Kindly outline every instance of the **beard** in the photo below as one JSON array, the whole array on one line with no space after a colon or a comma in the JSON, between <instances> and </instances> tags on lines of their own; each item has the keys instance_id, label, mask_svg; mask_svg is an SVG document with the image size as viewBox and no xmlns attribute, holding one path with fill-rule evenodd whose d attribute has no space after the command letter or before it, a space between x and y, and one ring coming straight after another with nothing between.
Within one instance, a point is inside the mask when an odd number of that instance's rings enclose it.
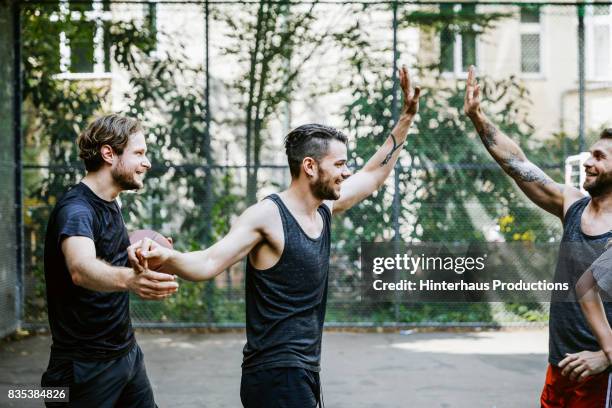
<instances>
[{"instance_id":1,"label":"beard","mask_svg":"<svg viewBox=\"0 0 612 408\"><path fill-rule=\"evenodd\" d=\"M143 187L143 183L135 179L134 172L126 169L122 160L120 159L116 167L111 170L111 175L115 183L120 186L122 190L137 190Z\"/></svg>"},{"instance_id":2,"label":"beard","mask_svg":"<svg viewBox=\"0 0 612 408\"><path fill-rule=\"evenodd\" d=\"M322 200L336 200L340 198L340 194L334 190L335 183L331 177L326 177L324 173L322 173L321 169L318 169L318 176L316 181L311 184L311 191L316 198Z\"/></svg>"},{"instance_id":3,"label":"beard","mask_svg":"<svg viewBox=\"0 0 612 408\"><path fill-rule=\"evenodd\" d=\"M593 197L597 197L605 194L612 191L612 172L608 172L599 175L591 182L584 181L583 188Z\"/></svg>"}]
</instances>

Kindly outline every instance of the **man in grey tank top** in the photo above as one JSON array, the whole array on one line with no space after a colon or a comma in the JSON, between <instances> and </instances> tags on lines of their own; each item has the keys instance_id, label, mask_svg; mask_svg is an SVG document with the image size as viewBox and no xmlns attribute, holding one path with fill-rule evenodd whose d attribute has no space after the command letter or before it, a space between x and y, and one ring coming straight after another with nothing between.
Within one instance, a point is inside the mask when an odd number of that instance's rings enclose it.
<instances>
[{"instance_id":1,"label":"man in grey tank top","mask_svg":"<svg viewBox=\"0 0 612 408\"><path fill-rule=\"evenodd\" d=\"M563 222L564 231L562 242L580 243L585 252L579 255L594 261L602 253L605 242L612 237L612 129L605 130L598 141L590 147L591 157L585 162L586 178L583 187L591 196L585 196L576 188L555 182L539 168L529 161L519 146L495 126L485 115L480 106L480 89L475 77L473 66L469 71L465 96L464 111L473 123L486 149L506 173L513 178L520 189L537 205L556 216ZM610 389L609 367L612 350L602 350L592 333L577 302L551 302L549 328L549 364L544 387L540 400L541 408L561 407L582 408L608 407ZM576 281L585 270L580 268L568 271ZM568 268L562 262L558 262L555 280L559 278L560 270ZM608 320L612 320L612 306L605 304L605 310ZM581 375L582 381L574 380Z\"/></svg>"},{"instance_id":2,"label":"man in grey tank top","mask_svg":"<svg viewBox=\"0 0 612 408\"><path fill-rule=\"evenodd\" d=\"M377 190L392 171L418 108L420 89L411 87L407 69L403 67L399 73L403 99L401 115L391 134L360 171L351 176L347 164L347 137L338 130L318 124L303 125L290 132L285 138L285 147L292 179L289 188L281 193L272 195L248 208L234 223L226 236L206 250L184 253L166 249L149 240L144 240L141 254L129 253L134 262L149 260L164 264L162 270L194 282L211 279L247 256L246 289L246 320L247 342L244 348L243 370L240 394L243 405L248 408L311 408L320 404L320 385L319 381L321 342L327 294L331 217L350 208Z\"/></svg>"}]
</instances>

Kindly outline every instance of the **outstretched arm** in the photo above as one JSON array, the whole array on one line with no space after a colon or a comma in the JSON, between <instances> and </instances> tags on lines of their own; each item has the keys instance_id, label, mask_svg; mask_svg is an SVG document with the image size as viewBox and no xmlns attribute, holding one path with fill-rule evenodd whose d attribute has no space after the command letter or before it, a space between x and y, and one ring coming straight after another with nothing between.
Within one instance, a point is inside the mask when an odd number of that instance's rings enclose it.
<instances>
[{"instance_id":1,"label":"outstretched arm","mask_svg":"<svg viewBox=\"0 0 612 408\"><path fill-rule=\"evenodd\" d=\"M571 201L581 197L581 193L575 188L554 182L550 177L528 159L518 144L498 129L485 115L480 106L480 88L475 78L474 67L470 67L466 87L464 110L473 123L486 149L507 174L512 177L522 191L536 204L545 210L561 218L564 213L564 195L569 195Z\"/></svg>"},{"instance_id":2,"label":"outstretched arm","mask_svg":"<svg viewBox=\"0 0 612 408\"><path fill-rule=\"evenodd\" d=\"M145 260L153 260L156 264L161 263L163 272L174 274L191 281L200 281L212 279L223 271L243 258L263 239L263 224L268 216L266 212L266 206L261 203L257 203L245 211L234 224L228 234L218 242L205 250L183 253L162 247L150 239L145 239L139 255ZM129 254L131 262L139 261L134 251Z\"/></svg>"},{"instance_id":3,"label":"outstretched arm","mask_svg":"<svg viewBox=\"0 0 612 408\"><path fill-rule=\"evenodd\" d=\"M362 169L343 182L339 199L328 203L335 213L345 211L364 199L378 189L389 175L396 163L403 145L407 137L409 129L418 110L420 91L419 87L412 89L408 69L404 66L399 70L400 84L403 96L403 105L400 117L390 135L385 142L368 161Z\"/></svg>"},{"instance_id":4,"label":"outstretched arm","mask_svg":"<svg viewBox=\"0 0 612 408\"><path fill-rule=\"evenodd\" d=\"M74 284L91 290L105 292L124 291L128 290L134 292L143 299L158 300L164 299L174 293L178 287L173 276L152 271L146 271L146 273L136 273L132 268L113 266L96 257L96 251L94 241L87 237L79 236L71 236L62 241L61 246L71 278Z\"/></svg>"}]
</instances>

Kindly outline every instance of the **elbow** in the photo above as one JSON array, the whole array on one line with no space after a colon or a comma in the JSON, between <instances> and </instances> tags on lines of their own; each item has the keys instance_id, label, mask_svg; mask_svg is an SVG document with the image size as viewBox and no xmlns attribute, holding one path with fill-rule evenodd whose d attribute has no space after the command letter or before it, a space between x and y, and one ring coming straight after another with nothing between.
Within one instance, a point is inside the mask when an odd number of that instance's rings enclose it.
<instances>
[{"instance_id":1,"label":"elbow","mask_svg":"<svg viewBox=\"0 0 612 408\"><path fill-rule=\"evenodd\" d=\"M77 272L71 271L70 273L73 284L77 286L82 286L83 280L83 278L81 274Z\"/></svg>"},{"instance_id":2,"label":"elbow","mask_svg":"<svg viewBox=\"0 0 612 408\"><path fill-rule=\"evenodd\" d=\"M68 268L71 279L73 284L77 286L83 286L84 278L83 274L79 265L69 265Z\"/></svg>"}]
</instances>

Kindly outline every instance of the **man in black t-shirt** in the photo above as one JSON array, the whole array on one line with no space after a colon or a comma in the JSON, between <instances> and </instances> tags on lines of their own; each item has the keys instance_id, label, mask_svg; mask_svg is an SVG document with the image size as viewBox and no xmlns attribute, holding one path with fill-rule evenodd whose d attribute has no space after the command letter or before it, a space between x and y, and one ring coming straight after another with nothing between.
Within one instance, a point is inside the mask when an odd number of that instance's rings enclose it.
<instances>
[{"instance_id":1,"label":"man in black t-shirt","mask_svg":"<svg viewBox=\"0 0 612 408\"><path fill-rule=\"evenodd\" d=\"M127 250L130 244L127 231L116 199L121 191L143 188L142 178L151 165L146 156L146 146L144 134L138 121L117 115L108 115L95 120L78 138L79 151L88 172L80 183L72 187L58 202L51 214L47 228L44 259L49 324L52 335L51 355L48 367L40 383L45 387L70 387L68 404L47 403L48 406L93 407L155 407L153 394L146 372L141 351L136 343L129 314L129 290L146 299L163 299L176 291L177 285L172 275L150 271L139 273L128 266Z\"/></svg>"}]
</instances>

